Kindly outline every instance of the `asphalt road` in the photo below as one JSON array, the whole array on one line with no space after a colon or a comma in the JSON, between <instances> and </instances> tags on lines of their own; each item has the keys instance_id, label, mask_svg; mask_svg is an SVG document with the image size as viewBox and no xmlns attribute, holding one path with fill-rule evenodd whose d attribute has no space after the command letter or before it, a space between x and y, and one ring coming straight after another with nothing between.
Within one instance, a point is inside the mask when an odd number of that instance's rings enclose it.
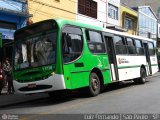
<instances>
[{"instance_id":1,"label":"asphalt road","mask_svg":"<svg viewBox=\"0 0 160 120\"><path fill-rule=\"evenodd\" d=\"M56 99L48 97L48 95L46 94L42 94L26 96L22 95L16 95L0 96L0 114L28 114L26 115L28 116L24 115L24 116L22 120L27 120L31 119L40 118L42 119L42 116L50 114L90 114L95 113L93 114L114 113L121 113L119 114L128 113L155 113L160 114L160 76L156 76L154 77L150 77L145 84L141 85L136 85L132 82L124 83L126 84L114 85L107 86L104 92L99 95L95 97L91 97L89 98L81 94L76 92L71 94L68 94Z\"/></svg>"}]
</instances>

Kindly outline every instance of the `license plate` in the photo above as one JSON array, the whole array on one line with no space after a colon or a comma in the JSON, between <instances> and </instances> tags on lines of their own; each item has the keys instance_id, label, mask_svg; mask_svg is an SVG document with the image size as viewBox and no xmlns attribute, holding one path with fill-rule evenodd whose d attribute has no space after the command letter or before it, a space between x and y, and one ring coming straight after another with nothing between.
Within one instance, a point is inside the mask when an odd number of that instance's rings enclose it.
<instances>
[{"instance_id":1,"label":"license plate","mask_svg":"<svg viewBox=\"0 0 160 120\"><path fill-rule=\"evenodd\" d=\"M28 84L28 88L36 88L36 84Z\"/></svg>"}]
</instances>

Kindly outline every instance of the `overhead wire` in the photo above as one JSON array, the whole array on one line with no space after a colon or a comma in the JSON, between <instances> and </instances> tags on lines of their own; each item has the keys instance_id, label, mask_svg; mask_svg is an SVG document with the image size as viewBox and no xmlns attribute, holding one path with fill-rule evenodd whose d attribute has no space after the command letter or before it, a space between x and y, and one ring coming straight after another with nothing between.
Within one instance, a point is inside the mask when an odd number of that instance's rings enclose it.
<instances>
[{"instance_id":1,"label":"overhead wire","mask_svg":"<svg viewBox=\"0 0 160 120\"><path fill-rule=\"evenodd\" d=\"M50 14L44 11L38 10L37 13L45 15L45 16L50 18L55 16L61 18L59 17L63 18L62 17L67 19L71 19L74 20L75 18L68 17L64 16L60 15L62 16L52 13L50 13ZM33 8L28 8L31 9L32 11L36 10Z\"/></svg>"}]
</instances>

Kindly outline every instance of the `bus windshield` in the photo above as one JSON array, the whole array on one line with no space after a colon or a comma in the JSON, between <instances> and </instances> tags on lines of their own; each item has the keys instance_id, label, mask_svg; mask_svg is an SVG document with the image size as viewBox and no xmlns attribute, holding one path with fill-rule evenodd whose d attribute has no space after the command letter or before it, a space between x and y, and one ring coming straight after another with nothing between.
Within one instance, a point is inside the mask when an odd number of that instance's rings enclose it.
<instances>
[{"instance_id":1,"label":"bus windshield","mask_svg":"<svg viewBox=\"0 0 160 120\"><path fill-rule=\"evenodd\" d=\"M14 63L14 69L17 70L18 70L31 67L36 67L45 65L54 64L55 63L55 59L56 41L57 33L55 32L52 32L48 33L44 33L44 34L32 37L22 40L16 42L15 45Z\"/></svg>"}]
</instances>

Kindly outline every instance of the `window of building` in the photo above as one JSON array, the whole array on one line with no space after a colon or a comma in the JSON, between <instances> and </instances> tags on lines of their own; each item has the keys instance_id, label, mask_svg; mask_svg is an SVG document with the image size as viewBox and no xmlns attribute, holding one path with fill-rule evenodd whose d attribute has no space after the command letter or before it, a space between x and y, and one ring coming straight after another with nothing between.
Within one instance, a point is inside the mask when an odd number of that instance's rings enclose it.
<instances>
[{"instance_id":1,"label":"window of building","mask_svg":"<svg viewBox=\"0 0 160 120\"><path fill-rule=\"evenodd\" d=\"M72 27L66 27L63 29L62 36L62 47L63 59L64 63L67 63L75 60L80 57L81 53L82 53L83 45L82 33L80 28Z\"/></svg>"},{"instance_id":2,"label":"window of building","mask_svg":"<svg viewBox=\"0 0 160 120\"><path fill-rule=\"evenodd\" d=\"M108 4L108 16L113 19L118 20L118 7L114 6L115 5Z\"/></svg>"},{"instance_id":3,"label":"window of building","mask_svg":"<svg viewBox=\"0 0 160 120\"><path fill-rule=\"evenodd\" d=\"M103 40L102 39L101 33L96 31L86 30L86 36L88 44L89 50L93 53L105 53L105 49Z\"/></svg>"},{"instance_id":4,"label":"window of building","mask_svg":"<svg viewBox=\"0 0 160 120\"><path fill-rule=\"evenodd\" d=\"M116 50L116 54L127 54L126 43L124 39L124 37L118 36L114 36L114 41Z\"/></svg>"},{"instance_id":5,"label":"window of building","mask_svg":"<svg viewBox=\"0 0 160 120\"><path fill-rule=\"evenodd\" d=\"M124 28L134 30L134 20L130 18L126 17L125 16L124 23Z\"/></svg>"},{"instance_id":6,"label":"window of building","mask_svg":"<svg viewBox=\"0 0 160 120\"><path fill-rule=\"evenodd\" d=\"M78 13L88 16L93 18L97 18L97 2L96 2L92 0L78 0Z\"/></svg>"},{"instance_id":7,"label":"window of building","mask_svg":"<svg viewBox=\"0 0 160 120\"><path fill-rule=\"evenodd\" d=\"M142 43L143 42L139 40L135 40L136 51L138 55L144 55L144 49Z\"/></svg>"},{"instance_id":8,"label":"window of building","mask_svg":"<svg viewBox=\"0 0 160 120\"><path fill-rule=\"evenodd\" d=\"M134 42L132 38L126 38L127 42L128 55L129 54L136 54L136 49L134 45Z\"/></svg>"}]
</instances>

